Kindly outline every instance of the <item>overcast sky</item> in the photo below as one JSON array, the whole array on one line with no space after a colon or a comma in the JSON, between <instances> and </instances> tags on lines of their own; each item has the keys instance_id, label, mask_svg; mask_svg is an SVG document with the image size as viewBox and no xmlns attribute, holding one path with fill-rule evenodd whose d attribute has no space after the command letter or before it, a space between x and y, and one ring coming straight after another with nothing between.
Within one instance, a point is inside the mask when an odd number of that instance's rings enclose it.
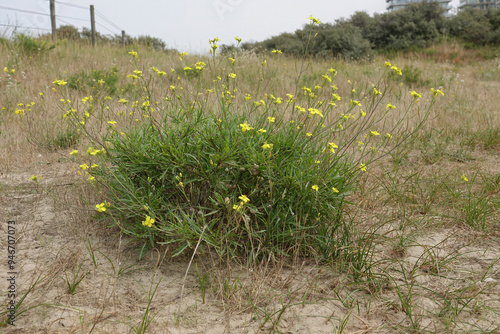
<instances>
[{"instance_id":1,"label":"overcast sky","mask_svg":"<svg viewBox=\"0 0 500 334\"><path fill-rule=\"evenodd\" d=\"M283 32L293 32L308 22L307 17L312 14L323 22L333 22L339 18L347 18L357 11L365 11L370 14L386 12L386 0L174 0L137 0L133 1L115 0L56 0L56 15L60 16L57 22L57 26L69 23L77 27L90 26L89 4L94 4L96 11L97 30L104 34L121 34L122 29L132 36L149 35L160 38L166 42L168 47L172 47L182 51L199 53L208 50L208 38L220 37L222 44L232 44L234 36L239 36L245 41L258 41ZM23 27L50 29L50 18L44 15L15 11L7 8L19 9L49 14L49 0L0 0L0 31L5 31L7 25L15 25ZM451 6L458 6L459 0L453 0Z\"/></svg>"}]
</instances>

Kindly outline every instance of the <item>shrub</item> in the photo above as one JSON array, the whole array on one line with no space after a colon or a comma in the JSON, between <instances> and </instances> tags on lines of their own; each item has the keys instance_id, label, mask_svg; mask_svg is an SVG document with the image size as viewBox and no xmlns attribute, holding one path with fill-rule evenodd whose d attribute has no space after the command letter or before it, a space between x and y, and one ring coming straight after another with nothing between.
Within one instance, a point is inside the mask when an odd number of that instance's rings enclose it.
<instances>
[{"instance_id":1,"label":"shrub","mask_svg":"<svg viewBox=\"0 0 500 334\"><path fill-rule=\"evenodd\" d=\"M118 70L115 66L110 70L105 71L99 70L93 70L89 72L82 71L76 74L72 75L67 79L68 83L68 87L77 90L84 92L88 95L95 95L96 91L97 92L102 90L98 87L104 87L104 90L107 95L112 95L116 94L118 88L117 86L119 79Z\"/></svg>"},{"instance_id":2,"label":"shrub","mask_svg":"<svg viewBox=\"0 0 500 334\"><path fill-rule=\"evenodd\" d=\"M80 34L77 28L71 25L63 25L56 29L57 37L59 39L63 39L76 40L80 39Z\"/></svg>"},{"instance_id":3,"label":"shrub","mask_svg":"<svg viewBox=\"0 0 500 334\"><path fill-rule=\"evenodd\" d=\"M173 245L173 255L185 254L199 243L202 250L213 249L222 257L229 259L242 255L251 261L289 255L315 256L319 259L332 260L348 245L350 231L342 219L347 197L368 169L371 161L391 151L391 147L397 147L419 129L420 122L408 130L406 118L421 96L413 91L410 103L402 113L388 117L394 107L390 104L378 111L390 86L391 73L400 73L398 68L387 63L381 79L376 85L349 89L346 104L338 107L336 103L340 100L335 83L336 69L326 69L314 87L296 87L296 92L280 97L260 91L261 85L267 86L275 77L266 73L267 66L277 66L267 70L275 76L280 66L267 64L267 58L262 61L262 80L252 80L254 92L239 83L241 73L234 67L226 69L215 54L217 38L211 41L212 58L206 61L208 70L200 69L201 75L191 78L181 78L178 84L162 91L161 96L154 96L152 88L162 84L165 77L157 68L136 70L130 77L136 84L141 100L130 103L125 99L119 99L127 110L118 112L108 107L103 95L83 105L63 98L66 118L92 141L86 155L79 163L88 181L101 184L103 200L95 206L100 215L143 243L142 253L157 243ZM410 116L424 122L439 90L435 92L425 112ZM64 82L55 81L55 85L64 86ZM270 56L279 58L279 51ZM130 52L134 60L138 53Z\"/></svg>"},{"instance_id":4,"label":"shrub","mask_svg":"<svg viewBox=\"0 0 500 334\"><path fill-rule=\"evenodd\" d=\"M30 36L23 34L19 34L14 36L13 43L18 52L26 56L34 56L43 55L47 53L51 50L55 48L55 45L52 45L47 42L35 39Z\"/></svg>"},{"instance_id":5,"label":"shrub","mask_svg":"<svg viewBox=\"0 0 500 334\"><path fill-rule=\"evenodd\" d=\"M371 43L363 37L361 29L348 23L344 24L339 24L339 23L329 28L324 39L324 44L320 46L321 51L318 52L319 55L326 55L330 53L333 56L339 58L344 58L357 59L369 57L371 54Z\"/></svg>"},{"instance_id":6,"label":"shrub","mask_svg":"<svg viewBox=\"0 0 500 334\"><path fill-rule=\"evenodd\" d=\"M166 48L166 43L162 40L160 38L154 37L147 35L141 35L136 38L136 43L140 44L138 45L143 45L154 50L161 51L165 50Z\"/></svg>"},{"instance_id":7,"label":"shrub","mask_svg":"<svg viewBox=\"0 0 500 334\"><path fill-rule=\"evenodd\" d=\"M78 145L81 135L77 130L73 128L69 128L65 130L61 130L56 133L54 137L50 138L45 138L45 142L41 145L50 150L65 149Z\"/></svg>"},{"instance_id":8,"label":"shrub","mask_svg":"<svg viewBox=\"0 0 500 334\"><path fill-rule=\"evenodd\" d=\"M423 71L417 67L415 67L412 65L405 65L402 72L403 74L401 78L402 81L411 87L420 86L425 86L430 84L430 80L422 78L422 75Z\"/></svg>"}]
</instances>

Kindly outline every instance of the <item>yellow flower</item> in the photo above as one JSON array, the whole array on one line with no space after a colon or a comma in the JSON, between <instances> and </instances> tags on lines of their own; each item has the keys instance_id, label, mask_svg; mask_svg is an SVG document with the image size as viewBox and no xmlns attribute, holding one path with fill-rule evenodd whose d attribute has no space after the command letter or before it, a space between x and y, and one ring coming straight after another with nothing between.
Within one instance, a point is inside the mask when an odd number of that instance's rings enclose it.
<instances>
[{"instance_id":1,"label":"yellow flower","mask_svg":"<svg viewBox=\"0 0 500 334\"><path fill-rule=\"evenodd\" d=\"M8 73L8 68L6 67L4 67L3 71L6 73Z\"/></svg>"},{"instance_id":2,"label":"yellow flower","mask_svg":"<svg viewBox=\"0 0 500 334\"><path fill-rule=\"evenodd\" d=\"M414 91L409 92L412 94L410 95L416 98L420 98L422 97L421 94L420 94L413 90Z\"/></svg>"},{"instance_id":3,"label":"yellow flower","mask_svg":"<svg viewBox=\"0 0 500 334\"><path fill-rule=\"evenodd\" d=\"M339 147L333 142L330 142L328 145L329 150L331 153L335 153L335 149Z\"/></svg>"},{"instance_id":4,"label":"yellow flower","mask_svg":"<svg viewBox=\"0 0 500 334\"><path fill-rule=\"evenodd\" d=\"M339 190L337 188L333 187L332 186L332 191L336 193L339 193Z\"/></svg>"},{"instance_id":5,"label":"yellow flower","mask_svg":"<svg viewBox=\"0 0 500 334\"><path fill-rule=\"evenodd\" d=\"M361 163L359 167L361 171L366 172L367 170L367 168L365 164Z\"/></svg>"},{"instance_id":6,"label":"yellow flower","mask_svg":"<svg viewBox=\"0 0 500 334\"><path fill-rule=\"evenodd\" d=\"M73 149L70 153L70 155L74 156L78 155L78 150Z\"/></svg>"},{"instance_id":7,"label":"yellow flower","mask_svg":"<svg viewBox=\"0 0 500 334\"><path fill-rule=\"evenodd\" d=\"M307 18L314 24L320 24L320 21L316 18L311 15L311 16Z\"/></svg>"},{"instance_id":8,"label":"yellow flower","mask_svg":"<svg viewBox=\"0 0 500 334\"><path fill-rule=\"evenodd\" d=\"M361 108L361 104L360 102L355 100L351 100L350 103L352 106L360 106Z\"/></svg>"},{"instance_id":9,"label":"yellow flower","mask_svg":"<svg viewBox=\"0 0 500 334\"><path fill-rule=\"evenodd\" d=\"M317 185L313 185L311 188L316 191L320 190L319 189L319 187Z\"/></svg>"},{"instance_id":10,"label":"yellow flower","mask_svg":"<svg viewBox=\"0 0 500 334\"><path fill-rule=\"evenodd\" d=\"M236 74L234 73L231 73L227 75L229 76L227 77L234 78L232 79L236 78Z\"/></svg>"},{"instance_id":11,"label":"yellow flower","mask_svg":"<svg viewBox=\"0 0 500 334\"><path fill-rule=\"evenodd\" d=\"M149 216L146 216L146 220L142 222L143 227L144 226L151 227L153 226L151 225L155 223L155 219L153 219Z\"/></svg>"},{"instance_id":12,"label":"yellow flower","mask_svg":"<svg viewBox=\"0 0 500 334\"><path fill-rule=\"evenodd\" d=\"M265 143L262 147L264 150L269 149L271 150L273 148L273 144L268 144L266 141Z\"/></svg>"},{"instance_id":13,"label":"yellow flower","mask_svg":"<svg viewBox=\"0 0 500 334\"><path fill-rule=\"evenodd\" d=\"M373 94L376 95L381 95L382 94L381 91L376 88L373 89Z\"/></svg>"},{"instance_id":14,"label":"yellow flower","mask_svg":"<svg viewBox=\"0 0 500 334\"><path fill-rule=\"evenodd\" d=\"M230 57L228 59L232 65L233 64L235 63L235 59Z\"/></svg>"},{"instance_id":15,"label":"yellow flower","mask_svg":"<svg viewBox=\"0 0 500 334\"><path fill-rule=\"evenodd\" d=\"M381 134L376 131L370 131L370 135L373 136L378 136Z\"/></svg>"},{"instance_id":16,"label":"yellow flower","mask_svg":"<svg viewBox=\"0 0 500 334\"><path fill-rule=\"evenodd\" d=\"M386 105L386 110L391 110L396 108L396 106L395 106L390 103Z\"/></svg>"},{"instance_id":17,"label":"yellow flower","mask_svg":"<svg viewBox=\"0 0 500 334\"><path fill-rule=\"evenodd\" d=\"M100 204L96 204L95 206L98 211L98 212L102 212L106 211L106 204L107 203L103 202Z\"/></svg>"},{"instance_id":18,"label":"yellow flower","mask_svg":"<svg viewBox=\"0 0 500 334\"><path fill-rule=\"evenodd\" d=\"M266 133L268 131L264 129L259 129L257 132L260 134Z\"/></svg>"},{"instance_id":19,"label":"yellow flower","mask_svg":"<svg viewBox=\"0 0 500 334\"><path fill-rule=\"evenodd\" d=\"M132 55L133 58L138 58L138 53L134 51L131 51L127 53L131 55Z\"/></svg>"},{"instance_id":20,"label":"yellow flower","mask_svg":"<svg viewBox=\"0 0 500 334\"><path fill-rule=\"evenodd\" d=\"M317 109L313 108L309 108L308 110L310 113L310 115L319 115L320 117L324 117L322 113Z\"/></svg>"},{"instance_id":21,"label":"yellow flower","mask_svg":"<svg viewBox=\"0 0 500 334\"><path fill-rule=\"evenodd\" d=\"M268 117L268 122L270 123L274 123L275 121L275 117Z\"/></svg>"},{"instance_id":22,"label":"yellow flower","mask_svg":"<svg viewBox=\"0 0 500 334\"><path fill-rule=\"evenodd\" d=\"M392 139L392 135L390 133L386 133L387 138Z\"/></svg>"},{"instance_id":23,"label":"yellow flower","mask_svg":"<svg viewBox=\"0 0 500 334\"><path fill-rule=\"evenodd\" d=\"M106 123L110 124L115 127L115 125L117 122L113 120L111 120Z\"/></svg>"},{"instance_id":24,"label":"yellow flower","mask_svg":"<svg viewBox=\"0 0 500 334\"><path fill-rule=\"evenodd\" d=\"M124 105L128 103L128 100L124 99L121 99L117 102L124 104Z\"/></svg>"},{"instance_id":25,"label":"yellow flower","mask_svg":"<svg viewBox=\"0 0 500 334\"><path fill-rule=\"evenodd\" d=\"M241 129L243 132L252 130L253 128L254 127L250 127L248 123L245 121L244 123L240 124Z\"/></svg>"},{"instance_id":26,"label":"yellow flower","mask_svg":"<svg viewBox=\"0 0 500 334\"><path fill-rule=\"evenodd\" d=\"M320 160L315 160L315 164L320 164Z\"/></svg>"},{"instance_id":27,"label":"yellow flower","mask_svg":"<svg viewBox=\"0 0 500 334\"><path fill-rule=\"evenodd\" d=\"M246 204L246 203L250 202L250 200L246 195L242 195L238 197L242 202L242 203Z\"/></svg>"},{"instance_id":28,"label":"yellow flower","mask_svg":"<svg viewBox=\"0 0 500 334\"><path fill-rule=\"evenodd\" d=\"M444 94L441 90L437 90L433 88L431 88L431 93L433 96L434 97L435 97L440 94L440 95L444 96Z\"/></svg>"},{"instance_id":29,"label":"yellow flower","mask_svg":"<svg viewBox=\"0 0 500 334\"><path fill-rule=\"evenodd\" d=\"M391 63L386 61L385 63L385 67L391 67L392 66Z\"/></svg>"},{"instance_id":30,"label":"yellow flower","mask_svg":"<svg viewBox=\"0 0 500 334\"><path fill-rule=\"evenodd\" d=\"M86 170L88 167L88 165L87 164L83 164L79 166L82 170Z\"/></svg>"},{"instance_id":31,"label":"yellow flower","mask_svg":"<svg viewBox=\"0 0 500 334\"><path fill-rule=\"evenodd\" d=\"M38 183L38 182L41 178L41 177L39 174L38 176L32 175L29 179L37 183Z\"/></svg>"},{"instance_id":32,"label":"yellow flower","mask_svg":"<svg viewBox=\"0 0 500 334\"><path fill-rule=\"evenodd\" d=\"M330 83L332 80L328 75L323 75L321 76L325 79L324 80Z\"/></svg>"},{"instance_id":33,"label":"yellow flower","mask_svg":"<svg viewBox=\"0 0 500 334\"><path fill-rule=\"evenodd\" d=\"M56 80L52 82L54 83L52 84L55 84L57 86L62 86L67 84L68 83L63 80Z\"/></svg>"},{"instance_id":34,"label":"yellow flower","mask_svg":"<svg viewBox=\"0 0 500 334\"><path fill-rule=\"evenodd\" d=\"M271 52L274 54L282 54L282 51L278 49L276 49Z\"/></svg>"},{"instance_id":35,"label":"yellow flower","mask_svg":"<svg viewBox=\"0 0 500 334\"><path fill-rule=\"evenodd\" d=\"M468 182L469 181L467 177L466 177L464 173L461 178L464 182Z\"/></svg>"},{"instance_id":36,"label":"yellow flower","mask_svg":"<svg viewBox=\"0 0 500 334\"><path fill-rule=\"evenodd\" d=\"M306 136L310 137L311 135L312 137L312 133L308 132L307 131Z\"/></svg>"},{"instance_id":37,"label":"yellow flower","mask_svg":"<svg viewBox=\"0 0 500 334\"><path fill-rule=\"evenodd\" d=\"M242 206L235 204L234 206L233 204L233 209L238 212L240 212L242 208Z\"/></svg>"},{"instance_id":38,"label":"yellow flower","mask_svg":"<svg viewBox=\"0 0 500 334\"><path fill-rule=\"evenodd\" d=\"M93 169L97 167L98 167L98 165L94 163L94 164L91 165L92 170Z\"/></svg>"},{"instance_id":39,"label":"yellow flower","mask_svg":"<svg viewBox=\"0 0 500 334\"><path fill-rule=\"evenodd\" d=\"M399 75L403 75L402 74L401 70L397 67L396 66L392 66L391 69L392 70L397 74Z\"/></svg>"},{"instance_id":40,"label":"yellow flower","mask_svg":"<svg viewBox=\"0 0 500 334\"><path fill-rule=\"evenodd\" d=\"M234 39L239 43L241 43L242 40L243 39L237 36L235 36Z\"/></svg>"}]
</instances>

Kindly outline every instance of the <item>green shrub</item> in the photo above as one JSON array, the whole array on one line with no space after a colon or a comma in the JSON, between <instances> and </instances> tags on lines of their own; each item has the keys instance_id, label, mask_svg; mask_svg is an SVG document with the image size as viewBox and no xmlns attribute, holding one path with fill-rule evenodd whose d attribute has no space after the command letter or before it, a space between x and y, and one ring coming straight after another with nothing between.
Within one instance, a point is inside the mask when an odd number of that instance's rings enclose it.
<instances>
[{"instance_id":1,"label":"green shrub","mask_svg":"<svg viewBox=\"0 0 500 334\"><path fill-rule=\"evenodd\" d=\"M162 40L160 38L154 37L147 35L143 35L139 36L135 39L137 44L145 46L154 50L161 51L165 50L166 48L166 43Z\"/></svg>"},{"instance_id":2,"label":"green shrub","mask_svg":"<svg viewBox=\"0 0 500 334\"><path fill-rule=\"evenodd\" d=\"M72 75L67 79L68 87L85 92L88 95L95 95L96 92L101 91L101 86L108 95L115 95L118 89L118 83L119 79L118 70L115 66L111 69L106 71L98 70L93 70L89 72L82 71L76 74Z\"/></svg>"},{"instance_id":3,"label":"green shrub","mask_svg":"<svg viewBox=\"0 0 500 334\"><path fill-rule=\"evenodd\" d=\"M76 40L80 39L80 34L77 28L71 25L63 25L56 29L56 34L58 39L63 39Z\"/></svg>"},{"instance_id":4,"label":"green shrub","mask_svg":"<svg viewBox=\"0 0 500 334\"><path fill-rule=\"evenodd\" d=\"M142 63L136 61L137 70L129 78L134 81L140 99L131 103L120 98L124 111L117 111L107 107L106 97L99 95L84 105L63 99L60 106L69 122L79 128L92 141L87 154L79 163L88 181L101 185L103 201L95 206L101 217L117 225L126 233L138 239L143 245L141 255L156 244L170 244L174 255L189 253L198 243L201 250L214 249L221 258L231 259L235 256L246 256L249 262L289 255L314 256L318 259L332 261L348 247L350 228L344 223L343 214L347 196L352 192L373 160L391 152L391 147L398 147L420 128L439 91L434 91L429 105L411 118L420 120L409 131L406 118L421 96L413 91L410 102L399 114L391 113L394 107L383 100L390 86L391 73L400 73L398 68L387 63L376 86L349 87L350 94L340 104L335 79L336 69L326 69L312 87L295 87L296 91L284 97L262 92L261 86L271 85L281 67L266 59L260 59L263 70L257 72L260 78L239 84L245 74L234 67L228 69L215 54L217 38L211 44L213 58L203 61L209 70L199 69L201 75L191 78L181 77L177 84L161 90L161 96L154 96L152 88L165 82L164 74L155 67L141 68ZM64 86L65 82L55 81L57 86ZM276 51L270 57L280 57ZM301 84L300 75L295 84Z\"/></svg>"},{"instance_id":5,"label":"green shrub","mask_svg":"<svg viewBox=\"0 0 500 334\"><path fill-rule=\"evenodd\" d=\"M401 79L403 82L411 87L426 86L430 84L430 80L426 79L425 80L422 76L423 71L417 67L416 67L412 65L405 65L402 71L403 75L402 75Z\"/></svg>"},{"instance_id":6,"label":"green shrub","mask_svg":"<svg viewBox=\"0 0 500 334\"><path fill-rule=\"evenodd\" d=\"M58 131L54 138L47 139L47 147L53 150L70 148L71 147L77 146L80 139L80 133L72 128L70 128L63 131Z\"/></svg>"},{"instance_id":7,"label":"green shrub","mask_svg":"<svg viewBox=\"0 0 500 334\"><path fill-rule=\"evenodd\" d=\"M369 57L371 54L371 45L369 41L365 39L362 35L361 29L348 23L337 23L337 24L319 32L317 38L318 41L314 47L315 54L322 56L332 56L337 58L358 59Z\"/></svg>"},{"instance_id":8,"label":"green shrub","mask_svg":"<svg viewBox=\"0 0 500 334\"><path fill-rule=\"evenodd\" d=\"M19 34L14 36L13 43L18 52L26 56L34 56L43 55L47 53L51 50L55 48L55 45L52 45L47 42L35 39L27 35L23 34Z\"/></svg>"},{"instance_id":9,"label":"green shrub","mask_svg":"<svg viewBox=\"0 0 500 334\"><path fill-rule=\"evenodd\" d=\"M319 140L310 139L294 124L286 123L281 120L277 124L269 123L264 114L257 114L253 117L229 113L218 117L206 115L200 109L187 112L172 111L169 116L176 122L166 122L158 129L145 124L132 129L124 136L115 134L105 138L111 144L107 151L114 167L100 169L98 174L113 190L113 210L123 217L125 229L137 236L149 235L150 231L136 220L148 215L159 221L151 238L161 242L178 242L178 253L191 246L200 238L220 252L229 251L239 254L246 250L265 253L280 253L301 245L303 252L312 252L308 245L322 243L335 236L329 235L341 222L341 211L352 182L350 178L354 176L352 162L325 151L329 138L318 129L310 129ZM255 128L246 132L242 126L248 121ZM257 129L268 131L260 135ZM266 142L273 147L266 149ZM203 226L207 226L202 238Z\"/></svg>"}]
</instances>

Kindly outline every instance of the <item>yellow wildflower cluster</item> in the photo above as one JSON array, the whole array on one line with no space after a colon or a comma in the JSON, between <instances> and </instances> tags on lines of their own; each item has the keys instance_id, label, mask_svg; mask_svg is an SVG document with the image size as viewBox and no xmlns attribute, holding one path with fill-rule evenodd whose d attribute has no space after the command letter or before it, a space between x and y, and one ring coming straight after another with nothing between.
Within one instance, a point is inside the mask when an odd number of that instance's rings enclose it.
<instances>
[{"instance_id":1,"label":"yellow wildflower cluster","mask_svg":"<svg viewBox=\"0 0 500 334\"><path fill-rule=\"evenodd\" d=\"M328 148L330 153L335 153L335 149L339 147L333 142L329 142L331 143L328 143Z\"/></svg>"},{"instance_id":2,"label":"yellow wildflower cluster","mask_svg":"<svg viewBox=\"0 0 500 334\"><path fill-rule=\"evenodd\" d=\"M313 24L319 25L320 23L320 21L316 18L311 15L311 16L307 18L311 21L312 25Z\"/></svg>"},{"instance_id":3,"label":"yellow wildflower cluster","mask_svg":"<svg viewBox=\"0 0 500 334\"><path fill-rule=\"evenodd\" d=\"M433 97L437 97L437 95L441 95L444 96L444 92L443 94L442 90L431 88L431 94Z\"/></svg>"},{"instance_id":4,"label":"yellow wildflower cluster","mask_svg":"<svg viewBox=\"0 0 500 334\"><path fill-rule=\"evenodd\" d=\"M99 204L94 205L96 206L95 207L98 211L99 212L105 212L107 208L109 208L111 206L110 202L103 202Z\"/></svg>"},{"instance_id":5,"label":"yellow wildflower cluster","mask_svg":"<svg viewBox=\"0 0 500 334\"><path fill-rule=\"evenodd\" d=\"M272 150L273 146L273 144L270 144L268 143L266 141L262 147L264 150L268 150L266 149Z\"/></svg>"},{"instance_id":6,"label":"yellow wildflower cluster","mask_svg":"<svg viewBox=\"0 0 500 334\"><path fill-rule=\"evenodd\" d=\"M148 215L147 214L145 221L142 222L142 225L151 228L154 223L155 223L155 219L152 218Z\"/></svg>"},{"instance_id":7,"label":"yellow wildflower cluster","mask_svg":"<svg viewBox=\"0 0 500 334\"><path fill-rule=\"evenodd\" d=\"M57 86L63 86L67 84L68 83L63 80L56 80L52 82L54 83L53 84Z\"/></svg>"},{"instance_id":8,"label":"yellow wildflower cluster","mask_svg":"<svg viewBox=\"0 0 500 334\"><path fill-rule=\"evenodd\" d=\"M233 205L233 209L238 212L241 212L243 209L245 204L246 205L249 201L250 203L250 199L245 195L242 195L238 197L240 199L240 203L239 204L235 204Z\"/></svg>"},{"instance_id":9,"label":"yellow wildflower cluster","mask_svg":"<svg viewBox=\"0 0 500 334\"><path fill-rule=\"evenodd\" d=\"M242 131L244 132L249 131L255 129L252 127L245 121L245 122L239 125L240 126Z\"/></svg>"}]
</instances>

